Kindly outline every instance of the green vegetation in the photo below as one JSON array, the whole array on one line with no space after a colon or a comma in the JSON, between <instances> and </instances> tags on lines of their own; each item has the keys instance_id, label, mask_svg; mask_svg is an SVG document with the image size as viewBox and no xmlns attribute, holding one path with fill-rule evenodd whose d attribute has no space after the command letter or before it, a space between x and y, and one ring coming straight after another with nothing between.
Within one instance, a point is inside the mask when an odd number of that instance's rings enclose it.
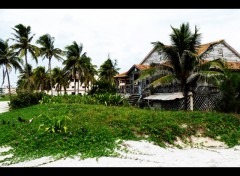
<instances>
[{"instance_id":1,"label":"green vegetation","mask_svg":"<svg viewBox=\"0 0 240 176\"><path fill-rule=\"evenodd\" d=\"M240 116L233 114L225 114L210 112L206 112L162 111L158 111L139 109L132 107L122 107L98 105L90 105L75 103L58 103L54 101L52 103L36 105L35 106L14 110L0 115L0 137L1 145L5 145L13 147L13 151L16 161L37 158L45 156L56 156L60 157L71 156L81 153L81 158L107 156L114 155L114 149L117 145L116 140L131 140L146 139L152 141L161 146L165 146L166 143L173 143L177 136L183 139L189 136L196 134L200 130L204 136L208 136L214 139L219 138L231 147L240 143Z\"/></svg>"},{"instance_id":2,"label":"green vegetation","mask_svg":"<svg viewBox=\"0 0 240 176\"><path fill-rule=\"evenodd\" d=\"M115 94L117 90L116 91L116 86L111 83L110 81L103 80L100 80L96 81L94 85L92 87L88 94L92 95L95 94L99 94L110 93Z\"/></svg>"},{"instance_id":3,"label":"green vegetation","mask_svg":"<svg viewBox=\"0 0 240 176\"><path fill-rule=\"evenodd\" d=\"M9 94L7 95L0 95L0 101L10 101L10 97ZM12 94L11 97L14 98L16 97L16 94Z\"/></svg>"},{"instance_id":4,"label":"green vegetation","mask_svg":"<svg viewBox=\"0 0 240 176\"><path fill-rule=\"evenodd\" d=\"M8 89L10 100L11 98L11 87L9 73L11 72L12 68L15 68L15 72L18 68L20 70L22 69L20 64L21 62L20 58L16 56L17 53L10 49L8 45L8 40L4 41L1 38L0 40L0 66L4 67L3 68L3 80L2 84L3 86L6 77L7 75L8 85Z\"/></svg>"},{"instance_id":5,"label":"green vegetation","mask_svg":"<svg viewBox=\"0 0 240 176\"><path fill-rule=\"evenodd\" d=\"M221 90L223 95L223 99L219 102L219 105L218 110L224 112L229 112L240 113L240 73L238 72L227 72L225 73L226 77L225 80L221 83L220 90Z\"/></svg>"},{"instance_id":6,"label":"green vegetation","mask_svg":"<svg viewBox=\"0 0 240 176\"><path fill-rule=\"evenodd\" d=\"M129 106L129 104L126 98L124 98L121 96L117 94L114 94L107 93L103 94L97 94L90 96L87 95L81 96L68 95L49 97L51 96L46 95L39 101L41 104L52 103L61 103L70 104L74 103L79 104L88 104L97 105L116 106Z\"/></svg>"},{"instance_id":7,"label":"green vegetation","mask_svg":"<svg viewBox=\"0 0 240 176\"><path fill-rule=\"evenodd\" d=\"M11 100L9 105L10 109L17 109L26 107L31 106L37 104L39 104L39 101L42 100L43 96L46 95L45 93L41 92L35 92L37 93L29 92L20 92L16 95L18 96L13 97L12 100Z\"/></svg>"}]
</instances>

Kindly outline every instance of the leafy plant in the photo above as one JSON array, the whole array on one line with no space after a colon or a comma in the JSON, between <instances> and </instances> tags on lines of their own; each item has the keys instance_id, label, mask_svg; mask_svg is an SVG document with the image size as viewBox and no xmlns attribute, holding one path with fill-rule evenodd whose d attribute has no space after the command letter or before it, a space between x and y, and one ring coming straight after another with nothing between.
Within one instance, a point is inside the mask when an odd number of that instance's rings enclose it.
<instances>
[{"instance_id":1,"label":"leafy plant","mask_svg":"<svg viewBox=\"0 0 240 176\"><path fill-rule=\"evenodd\" d=\"M16 97L13 97L9 104L9 106L11 110L16 109L22 108L34 105L39 103L39 99L40 100L42 99L44 95L46 95L45 93L41 92L35 92L37 93L29 92L19 92Z\"/></svg>"},{"instance_id":2,"label":"leafy plant","mask_svg":"<svg viewBox=\"0 0 240 176\"><path fill-rule=\"evenodd\" d=\"M65 115L58 115L60 116L55 116L50 118L49 116L48 118L49 122L48 125L43 124L39 125L39 129L38 129L39 131L42 127L46 126L45 129L46 132L57 133L62 133L62 132L66 133L68 128L66 124L67 120L71 120L69 116Z\"/></svg>"},{"instance_id":3,"label":"leafy plant","mask_svg":"<svg viewBox=\"0 0 240 176\"><path fill-rule=\"evenodd\" d=\"M223 97L222 99L219 103L218 110L224 112L231 112L240 113L240 73L236 72L234 73L228 72L227 71L225 80L223 81L220 87Z\"/></svg>"},{"instance_id":4,"label":"leafy plant","mask_svg":"<svg viewBox=\"0 0 240 176\"><path fill-rule=\"evenodd\" d=\"M114 94L107 93L103 94L95 94L91 96L89 95L78 96L72 95L55 96L53 97L47 95L43 97L40 101L41 104L46 104L51 103L55 104L56 103L69 103L88 104L93 104L97 105L101 104L107 106L128 106L129 104L126 98L125 98L118 94Z\"/></svg>"}]
</instances>

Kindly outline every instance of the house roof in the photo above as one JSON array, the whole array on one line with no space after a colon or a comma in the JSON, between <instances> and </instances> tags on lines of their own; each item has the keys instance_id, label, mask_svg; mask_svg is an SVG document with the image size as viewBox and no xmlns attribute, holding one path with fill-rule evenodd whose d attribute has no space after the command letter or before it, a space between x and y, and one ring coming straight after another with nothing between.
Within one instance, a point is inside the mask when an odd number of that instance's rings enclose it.
<instances>
[{"instance_id":1,"label":"house roof","mask_svg":"<svg viewBox=\"0 0 240 176\"><path fill-rule=\"evenodd\" d=\"M144 98L144 99L151 100L164 100L162 101L167 100L171 100L180 99L184 97L182 92L176 92L172 93L157 93Z\"/></svg>"},{"instance_id":2,"label":"house roof","mask_svg":"<svg viewBox=\"0 0 240 176\"><path fill-rule=\"evenodd\" d=\"M122 72L124 73L121 73L113 77L116 78L127 77L127 72Z\"/></svg>"},{"instance_id":3,"label":"house roof","mask_svg":"<svg viewBox=\"0 0 240 176\"><path fill-rule=\"evenodd\" d=\"M137 68L142 71L143 70L145 70L151 67L148 65L135 64L134 66Z\"/></svg>"},{"instance_id":4,"label":"house roof","mask_svg":"<svg viewBox=\"0 0 240 176\"><path fill-rule=\"evenodd\" d=\"M199 46L198 50L197 51L198 55L200 55L204 53L210 46L214 44L218 44L224 42L224 40L220 40L216 41L204 44Z\"/></svg>"},{"instance_id":5,"label":"house roof","mask_svg":"<svg viewBox=\"0 0 240 176\"><path fill-rule=\"evenodd\" d=\"M228 44L225 40L221 39L222 40L215 41L208 43L200 45L197 51L198 55L200 55L204 53L204 51L205 53L207 49L212 46L212 45L221 43L223 44L228 48L240 58L240 54ZM148 58L151 54L155 52L157 48L155 46L147 55L140 63L141 64L143 64Z\"/></svg>"},{"instance_id":6,"label":"house roof","mask_svg":"<svg viewBox=\"0 0 240 176\"><path fill-rule=\"evenodd\" d=\"M135 64L126 72L124 72L113 77L116 78L127 77L127 74L134 68L136 68L142 71L147 69L151 67L149 65L145 65Z\"/></svg>"},{"instance_id":7,"label":"house roof","mask_svg":"<svg viewBox=\"0 0 240 176\"><path fill-rule=\"evenodd\" d=\"M153 48L145 57L140 63L141 66L146 60L147 60L150 55L156 51L157 47L153 47Z\"/></svg>"},{"instance_id":8,"label":"house roof","mask_svg":"<svg viewBox=\"0 0 240 176\"><path fill-rule=\"evenodd\" d=\"M228 69L235 70L240 70L240 62L226 62L226 66Z\"/></svg>"}]
</instances>

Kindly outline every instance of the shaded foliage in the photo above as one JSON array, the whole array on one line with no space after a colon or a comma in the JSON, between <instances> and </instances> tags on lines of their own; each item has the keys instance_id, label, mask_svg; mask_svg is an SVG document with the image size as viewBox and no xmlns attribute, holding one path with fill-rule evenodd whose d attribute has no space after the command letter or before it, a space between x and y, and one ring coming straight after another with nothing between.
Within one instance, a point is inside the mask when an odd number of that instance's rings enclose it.
<instances>
[{"instance_id":1,"label":"shaded foliage","mask_svg":"<svg viewBox=\"0 0 240 176\"><path fill-rule=\"evenodd\" d=\"M99 80L97 81L93 84L93 85L91 89L88 93L89 95L100 94L109 93L113 94L116 93L116 86L112 84L110 84L112 83L106 80Z\"/></svg>"},{"instance_id":2,"label":"shaded foliage","mask_svg":"<svg viewBox=\"0 0 240 176\"><path fill-rule=\"evenodd\" d=\"M230 113L228 112L240 113L240 73L238 72L228 72L227 71L225 80L221 83L220 89L222 93L223 97L221 101L220 103L219 101L219 107L217 108L219 111L226 112Z\"/></svg>"}]
</instances>

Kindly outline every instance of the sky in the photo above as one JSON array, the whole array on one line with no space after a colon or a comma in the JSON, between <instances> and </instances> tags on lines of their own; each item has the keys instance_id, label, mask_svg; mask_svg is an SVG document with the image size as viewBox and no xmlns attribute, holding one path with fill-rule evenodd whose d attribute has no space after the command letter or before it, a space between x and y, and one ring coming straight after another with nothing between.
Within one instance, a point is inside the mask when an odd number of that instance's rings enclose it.
<instances>
[{"instance_id":1,"label":"sky","mask_svg":"<svg viewBox=\"0 0 240 176\"><path fill-rule=\"evenodd\" d=\"M152 42L160 41L166 45L170 44L170 35L172 31L171 26L178 28L182 23L189 22L192 32L196 25L202 35L201 42L202 44L218 40L223 39L231 46L240 53L240 9L0 9L0 38L4 40L13 37L13 27L20 23L26 26L31 26L32 34L35 34L32 44L38 45L34 42L41 36L47 33L56 38L54 46L64 50L67 45L71 45L73 41L83 44L83 52L87 52L87 55L92 59L92 63L99 67L108 57L108 53L112 60L117 60L120 73L127 71L132 65L140 63L153 47ZM33 68L40 66L47 66L49 60L39 58L38 66L29 55L28 59ZM11 80L11 85L16 86L19 73L13 70L10 74ZM57 61L53 57L52 62L52 68L57 66L62 67L62 63ZM0 70L0 88L2 84L2 70ZM6 79L3 86L8 84ZM13 40L8 43L12 44Z\"/></svg>"}]
</instances>

